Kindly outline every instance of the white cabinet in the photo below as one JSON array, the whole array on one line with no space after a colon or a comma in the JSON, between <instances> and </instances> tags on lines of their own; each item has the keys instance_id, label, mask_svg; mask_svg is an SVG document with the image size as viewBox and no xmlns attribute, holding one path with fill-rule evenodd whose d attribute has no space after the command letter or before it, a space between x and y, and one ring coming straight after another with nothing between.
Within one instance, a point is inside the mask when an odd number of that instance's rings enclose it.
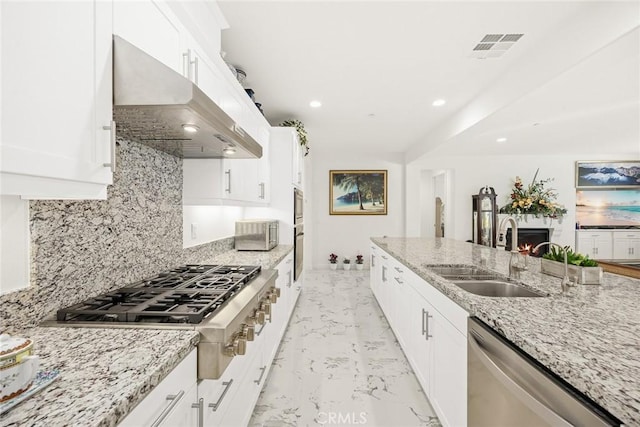
<instances>
[{"instance_id":1,"label":"white cabinet","mask_svg":"<svg viewBox=\"0 0 640 427\"><path fill-rule=\"evenodd\" d=\"M259 127L258 132L258 141L263 149L263 157L257 160L257 188L257 201L268 204L270 202L271 192L271 175L270 152L270 126L264 125Z\"/></svg>"},{"instance_id":2,"label":"white cabinet","mask_svg":"<svg viewBox=\"0 0 640 427\"><path fill-rule=\"evenodd\" d=\"M252 159L183 159L183 205L211 205L243 203L247 204L258 205L266 203L266 192L269 187L269 183L266 179L262 181L259 180L259 161Z\"/></svg>"},{"instance_id":3,"label":"white cabinet","mask_svg":"<svg viewBox=\"0 0 640 427\"><path fill-rule=\"evenodd\" d=\"M65 199L86 198L105 199L107 186L112 183L112 171L109 165L115 152L115 139L111 128L112 110L112 1L95 1L78 2L1 2L2 59L1 86L1 134L0 193L28 198L54 198Z\"/></svg>"},{"instance_id":4,"label":"white cabinet","mask_svg":"<svg viewBox=\"0 0 640 427\"><path fill-rule=\"evenodd\" d=\"M199 413L197 394L197 350L193 349L177 367L150 392L118 426L125 427L134 427L155 425L168 427L181 426L195 426L199 425L198 419Z\"/></svg>"},{"instance_id":5,"label":"white cabinet","mask_svg":"<svg viewBox=\"0 0 640 427\"><path fill-rule=\"evenodd\" d=\"M375 295L422 387L443 425L448 426L466 426L467 376L467 359L466 324L468 313L436 289L374 244L371 248L374 262L379 259L378 267L372 266L372 287Z\"/></svg>"},{"instance_id":6,"label":"white cabinet","mask_svg":"<svg viewBox=\"0 0 640 427\"><path fill-rule=\"evenodd\" d=\"M616 230L612 232L613 236L613 259L620 260L636 260L640 259L640 231L626 230Z\"/></svg>"},{"instance_id":7,"label":"white cabinet","mask_svg":"<svg viewBox=\"0 0 640 427\"><path fill-rule=\"evenodd\" d=\"M280 170L287 174L291 183L296 187L304 190L304 158L303 151L300 146L298 136L294 127L274 127L271 129L272 137L272 145L278 145L279 149L287 154L273 160L272 167Z\"/></svg>"},{"instance_id":8,"label":"white cabinet","mask_svg":"<svg viewBox=\"0 0 640 427\"><path fill-rule=\"evenodd\" d=\"M140 0L138 1L116 1L114 7L113 16L114 14L113 33L123 38L174 70L186 76L189 65L182 46L182 41L185 31L164 2L149 0Z\"/></svg>"},{"instance_id":9,"label":"white cabinet","mask_svg":"<svg viewBox=\"0 0 640 427\"><path fill-rule=\"evenodd\" d=\"M576 251L588 256L593 259L600 259L604 260L613 258L613 234L611 231L591 230L578 230L576 233Z\"/></svg>"}]
</instances>

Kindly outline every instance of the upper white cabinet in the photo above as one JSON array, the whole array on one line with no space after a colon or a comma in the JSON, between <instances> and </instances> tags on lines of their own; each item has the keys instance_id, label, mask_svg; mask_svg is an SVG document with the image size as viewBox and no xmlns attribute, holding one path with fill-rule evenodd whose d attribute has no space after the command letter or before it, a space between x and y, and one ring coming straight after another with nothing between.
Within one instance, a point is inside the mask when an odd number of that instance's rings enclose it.
<instances>
[{"instance_id":1,"label":"upper white cabinet","mask_svg":"<svg viewBox=\"0 0 640 427\"><path fill-rule=\"evenodd\" d=\"M114 5L114 14L113 33L128 41L176 71L186 76L188 64L187 58L182 54L186 53L183 49L183 40L185 31L179 22L172 14L165 3L148 0L140 0L138 1L116 1Z\"/></svg>"},{"instance_id":2,"label":"upper white cabinet","mask_svg":"<svg viewBox=\"0 0 640 427\"><path fill-rule=\"evenodd\" d=\"M273 127L271 130L272 140L272 151L278 146L278 152L287 154L285 155L280 155L276 158L272 158L272 167L282 172L278 173L286 173L290 182L296 187L304 189L304 154L299 142L298 136L294 127Z\"/></svg>"},{"instance_id":3,"label":"upper white cabinet","mask_svg":"<svg viewBox=\"0 0 640 427\"><path fill-rule=\"evenodd\" d=\"M112 171L110 165L115 154L115 139L112 127L112 1L56 2L15 2L0 2L2 66L1 81L1 134L0 193L28 198L52 198L67 199L86 198L105 199L108 185L112 183Z\"/></svg>"}]
</instances>

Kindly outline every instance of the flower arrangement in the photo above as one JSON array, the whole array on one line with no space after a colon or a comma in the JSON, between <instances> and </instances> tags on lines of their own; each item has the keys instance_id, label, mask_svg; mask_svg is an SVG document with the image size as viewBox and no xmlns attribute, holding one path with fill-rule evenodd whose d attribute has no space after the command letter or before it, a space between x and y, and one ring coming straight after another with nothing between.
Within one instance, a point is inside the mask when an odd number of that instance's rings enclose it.
<instances>
[{"instance_id":1,"label":"flower arrangement","mask_svg":"<svg viewBox=\"0 0 640 427\"><path fill-rule=\"evenodd\" d=\"M349 258L345 258L343 261L344 264L350 264L350 262L351 262Z\"/></svg>"},{"instance_id":2,"label":"flower arrangement","mask_svg":"<svg viewBox=\"0 0 640 427\"><path fill-rule=\"evenodd\" d=\"M329 262L332 264L336 264L338 256L336 254L332 253L329 256Z\"/></svg>"},{"instance_id":3,"label":"flower arrangement","mask_svg":"<svg viewBox=\"0 0 640 427\"><path fill-rule=\"evenodd\" d=\"M309 149L307 137L307 133L303 123L300 120L294 119L290 120L286 120L282 122L279 126L288 127L293 127L296 129L299 139L299 143L305 150L305 156L309 154Z\"/></svg>"},{"instance_id":4,"label":"flower arrangement","mask_svg":"<svg viewBox=\"0 0 640 427\"><path fill-rule=\"evenodd\" d=\"M525 188L520 177L516 176L513 189L510 195L510 202L500 209L500 213L515 214L520 215L527 214L547 216L553 218L560 217L568 211L564 207L556 202L557 194L553 188L545 188L546 184L552 181L552 178L537 180L539 168L535 174L531 184Z\"/></svg>"},{"instance_id":5,"label":"flower arrangement","mask_svg":"<svg viewBox=\"0 0 640 427\"><path fill-rule=\"evenodd\" d=\"M357 255L356 256L356 264L363 264L363 255L359 254Z\"/></svg>"}]
</instances>

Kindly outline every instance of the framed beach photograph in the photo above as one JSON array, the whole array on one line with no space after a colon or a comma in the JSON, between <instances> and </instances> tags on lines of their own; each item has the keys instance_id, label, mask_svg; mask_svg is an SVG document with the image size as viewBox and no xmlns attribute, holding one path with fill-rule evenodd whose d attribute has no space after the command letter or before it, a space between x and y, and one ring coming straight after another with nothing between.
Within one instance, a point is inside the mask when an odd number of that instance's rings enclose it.
<instances>
[{"instance_id":1,"label":"framed beach photograph","mask_svg":"<svg viewBox=\"0 0 640 427\"><path fill-rule=\"evenodd\" d=\"M640 160L635 161L576 161L576 189L589 189L640 188Z\"/></svg>"},{"instance_id":2,"label":"framed beach photograph","mask_svg":"<svg viewBox=\"0 0 640 427\"><path fill-rule=\"evenodd\" d=\"M330 170L330 215L387 215L387 170Z\"/></svg>"},{"instance_id":3,"label":"framed beach photograph","mask_svg":"<svg viewBox=\"0 0 640 427\"><path fill-rule=\"evenodd\" d=\"M582 190L576 192L576 220L580 227L589 226L640 226L640 190L622 189L624 190Z\"/></svg>"}]
</instances>

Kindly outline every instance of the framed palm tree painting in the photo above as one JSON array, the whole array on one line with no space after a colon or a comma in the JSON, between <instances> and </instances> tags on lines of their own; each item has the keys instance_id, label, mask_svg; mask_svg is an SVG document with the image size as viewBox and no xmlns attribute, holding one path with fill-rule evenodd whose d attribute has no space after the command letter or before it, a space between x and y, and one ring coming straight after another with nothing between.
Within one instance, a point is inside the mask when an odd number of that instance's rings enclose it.
<instances>
[{"instance_id":1,"label":"framed palm tree painting","mask_svg":"<svg viewBox=\"0 0 640 427\"><path fill-rule=\"evenodd\" d=\"M387 170L330 170L330 215L387 215Z\"/></svg>"}]
</instances>

